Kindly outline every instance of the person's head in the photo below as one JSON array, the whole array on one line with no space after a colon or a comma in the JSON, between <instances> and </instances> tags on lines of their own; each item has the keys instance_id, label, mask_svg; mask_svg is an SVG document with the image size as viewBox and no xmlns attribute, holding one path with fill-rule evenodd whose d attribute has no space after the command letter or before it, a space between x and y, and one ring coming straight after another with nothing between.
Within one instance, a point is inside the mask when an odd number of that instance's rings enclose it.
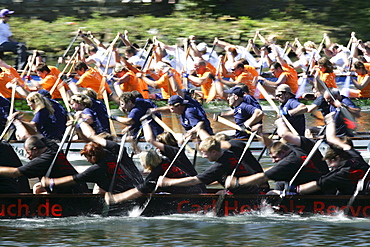
<instances>
[{"instance_id":1,"label":"person's head","mask_svg":"<svg viewBox=\"0 0 370 247\"><path fill-rule=\"evenodd\" d=\"M185 108L185 106L188 102L188 100L183 99L181 96L177 95L172 95L168 101L169 108L172 113L175 113L180 115L184 112Z\"/></svg>"},{"instance_id":2,"label":"person's head","mask_svg":"<svg viewBox=\"0 0 370 247\"><path fill-rule=\"evenodd\" d=\"M44 96L37 92L31 92L26 98L28 106L36 113L37 112L44 108L48 109L49 115L53 115L54 114L54 110L50 103L49 102Z\"/></svg>"},{"instance_id":3,"label":"person's head","mask_svg":"<svg viewBox=\"0 0 370 247\"><path fill-rule=\"evenodd\" d=\"M119 107L122 112L129 112L135 107L136 101L136 97L130 92L123 92L121 96L119 97L120 107Z\"/></svg>"},{"instance_id":4,"label":"person's head","mask_svg":"<svg viewBox=\"0 0 370 247\"><path fill-rule=\"evenodd\" d=\"M8 22L11 16L14 12L15 11L11 11L8 9L4 9L0 10L0 18L2 18L3 22L6 23Z\"/></svg>"},{"instance_id":5,"label":"person's head","mask_svg":"<svg viewBox=\"0 0 370 247\"><path fill-rule=\"evenodd\" d=\"M291 151L290 147L286 144L280 141L276 141L272 143L270 148L269 150L269 154L272 159L273 163L276 163L288 156Z\"/></svg>"},{"instance_id":6,"label":"person's head","mask_svg":"<svg viewBox=\"0 0 370 247\"><path fill-rule=\"evenodd\" d=\"M275 92L275 95L277 99L278 99L280 103L284 103L288 101L289 99L294 97L294 94L293 94L289 85L285 84L282 84L278 86Z\"/></svg>"},{"instance_id":7,"label":"person's head","mask_svg":"<svg viewBox=\"0 0 370 247\"><path fill-rule=\"evenodd\" d=\"M243 83L238 83L236 86L241 88L243 90L244 94L245 95L249 95L250 91L247 85Z\"/></svg>"},{"instance_id":8,"label":"person's head","mask_svg":"<svg viewBox=\"0 0 370 247\"><path fill-rule=\"evenodd\" d=\"M164 132L156 136L157 141L170 146L178 147L178 145L177 141L172 134L173 133L168 132Z\"/></svg>"},{"instance_id":9,"label":"person's head","mask_svg":"<svg viewBox=\"0 0 370 247\"><path fill-rule=\"evenodd\" d=\"M27 138L24 143L24 147L27 154L27 158L31 160L38 157L44 152L46 148L46 144L43 142L39 136L34 135Z\"/></svg>"},{"instance_id":10,"label":"person's head","mask_svg":"<svg viewBox=\"0 0 370 247\"><path fill-rule=\"evenodd\" d=\"M223 133L218 133L214 135L214 137L217 141L221 142L219 141L226 141L230 140L230 137Z\"/></svg>"},{"instance_id":11,"label":"person's head","mask_svg":"<svg viewBox=\"0 0 370 247\"><path fill-rule=\"evenodd\" d=\"M39 93L43 96L47 98L51 99L52 97L49 91L44 89L41 89L37 92Z\"/></svg>"},{"instance_id":12,"label":"person's head","mask_svg":"<svg viewBox=\"0 0 370 247\"><path fill-rule=\"evenodd\" d=\"M203 54L204 54L208 51L207 50L208 47L206 43L202 42L203 43L199 43L197 46L198 51L202 53Z\"/></svg>"},{"instance_id":13,"label":"person's head","mask_svg":"<svg viewBox=\"0 0 370 247\"><path fill-rule=\"evenodd\" d=\"M217 161L220 157L222 153L221 146L220 142L216 140L216 138L212 136L209 136L200 143L199 148L202 154L202 157L207 159L212 162Z\"/></svg>"},{"instance_id":14,"label":"person's head","mask_svg":"<svg viewBox=\"0 0 370 247\"><path fill-rule=\"evenodd\" d=\"M235 47L232 46L228 47L227 52L228 50L228 54L229 53L234 57L236 57L238 54L237 49Z\"/></svg>"},{"instance_id":15,"label":"person's head","mask_svg":"<svg viewBox=\"0 0 370 247\"><path fill-rule=\"evenodd\" d=\"M206 61L202 60L204 59L199 58L195 58L194 61L194 67L196 71L196 73L201 74L203 74L205 72L206 68Z\"/></svg>"},{"instance_id":16,"label":"person's head","mask_svg":"<svg viewBox=\"0 0 370 247\"><path fill-rule=\"evenodd\" d=\"M316 44L312 41L309 41L305 42L303 46L307 49L311 49L309 50L313 49L316 49Z\"/></svg>"},{"instance_id":17,"label":"person's head","mask_svg":"<svg viewBox=\"0 0 370 247\"><path fill-rule=\"evenodd\" d=\"M362 75L367 74L367 71L365 66L363 62L359 61L357 61L353 64L353 68L355 72L359 75Z\"/></svg>"},{"instance_id":18,"label":"person's head","mask_svg":"<svg viewBox=\"0 0 370 247\"><path fill-rule=\"evenodd\" d=\"M330 144L328 149L327 150L323 159L327 162L330 169L335 169L337 168L346 161L350 158L347 153L343 151L344 150L336 145ZM339 137L344 143L353 147L353 143L351 139L349 137L345 136L340 136L342 137Z\"/></svg>"},{"instance_id":19,"label":"person's head","mask_svg":"<svg viewBox=\"0 0 370 247\"><path fill-rule=\"evenodd\" d=\"M114 69L114 73L116 77L121 77L127 73L125 72L128 72L129 71L127 67L125 65L121 64L116 64Z\"/></svg>"},{"instance_id":20,"label":"person's head","mask_svg":"<svg viewBox=\"0 0 370 247\"><path fill-rule=\"evenodd\" d=\"M96 53L97 53L98 50L96 46L90 45L89 45L87 49L88 51L88 53L90 56Z\"/></svg>"},{"instance_id":21,"label":"person's head","mask_svg":"<svg viewBox=\"0 0 370 247\"><path fill-rule=\"evenodd\" d=\"M81 93L87 96L92 99L97 100L97 94L93 89L89 88L84 88Z\"/></svg>"},{"instance_id":22,"label":"person's head","mask_svg":"<svg viewBox=\"0 0 370 247\"><path fill-rule=\"evenodd\" d=\"M228 90L225 90L225 93L229 94L227 98L229 106L234 107L239 105L243 100L244 92L240 87L236 86Z\"/></svg>"},{"instance_id":23,"label":"person's head","mask_svg":"<svg viewBox=\"0 0 370 247\"><path fill-rule=\"evenodd\" d=\"M130 46L131 47L127 47L125 50L125 55L128 59L129 58L136 55L137 51L134 47Z\"/></svg>"},{"instance_id":24,"label":"person's head","mask_svg":"<svg viewBox=\"0 0 370 247\"><path fill-rule=\"evenodd\" d=\"M233 62L231 69L235 76L239 76L241 74L245 71L244 68L244 64L242 62L238 61L234 63Z\"/></svg>"},{"instance_id":25,"label":"person's head","mask_svg":"<svg viewBox=\"0 0 370 247\"><path fill-rule=\"evenodd\" d=\"M341 101L341 99L340 90L337 88L329 88L329 89L331 92L335 100L337 100ZM334 106L335 106L333 98L332 98L330 93L327 91L326 90L323 96L326 102L331 105Z\"/></svg>"},{"instance_id":26,"label":"person's head","mask_svg":"<svg viewBox=\"0 0 370 247\"><path fill-rule=\"evenodd\" d=\"M36 71L37 75L43 79L51 72L48 66L44 63L39 63L37 67L36 66Z\"/></svg>"},{"instance_id":27,"label":"person's head","mask_svg":"<svg viewBox=\"0 0 370 247\"><path fill-rule=\"evenodd\" d=\"M144 168L151 171L152 170L156 167L162 162L162 158L156 151L152 149L152 150L141 152L139 158L140 156L140 161Z\"/></svg>"},{"instance_id":28,"label":"person's head","mask_svg":"<svg viewBox=\"0 0 370 247\"><path fill-rule=\"evenodd\" d=\"M77 62L74 68L74 69L79 76L83 75L88 69L88 67L86 63L82 61L78 61L80 62Z\"/></svg>"},{"instance_id":29,"label":"person's head","mask_svg":"<svg viewBox=\"0 0 370 247\"><path fill-rule=\"evenodd\" d=\"M81 155L84 155L89 163L94 164L99 163L106 155L106 153L102 145L99 144L94 142L88 142L80 152Z\"/></svg>"},{"instance_id":30,"label":"person's head","mask_svg":"<svg viewBox=\"0 0 370 247\"><path fill-rule=\"evenodd\" d=\"M281 64L278 62L273 62L270 66L270 71L277 79L283 71Z\"/></svg>"},{"instance_id":31,"label":"person's head","mask_svg":"<svg viewBox=\"0 0 370 247\"><path fill-rule=\"evenodd\" d=\"M318 61L318 65L321 72L328 73L332 73L334 70L333 64L331 63L329 59L325 57L321 57Z\"/></svg>"},{"instance_id":32,"label":"person's head","mask_svg":"<svg viewBox=\"0 0 370 247\"><path fill-rule=\"evenodd\" d=\"M136 90L134 90L130 92L132 93L132 94L135 99L138 98L144 99L142 98L144 98L142 94L138 91Z\"/></svg>"},{"instance_id":33,"label":"person's head","mask_svg":"<svg viewBox=\"0 0 370 247\"><path fill-rule=\"evenodd\" d=\"M74 109L76 111L81 111L85 109L85 108L89 108L93 105L92 104L91 98L84 94L79 93L74 95L73 95L70 100L70 104L73 110Z\"/></svg>"}]
</instances>

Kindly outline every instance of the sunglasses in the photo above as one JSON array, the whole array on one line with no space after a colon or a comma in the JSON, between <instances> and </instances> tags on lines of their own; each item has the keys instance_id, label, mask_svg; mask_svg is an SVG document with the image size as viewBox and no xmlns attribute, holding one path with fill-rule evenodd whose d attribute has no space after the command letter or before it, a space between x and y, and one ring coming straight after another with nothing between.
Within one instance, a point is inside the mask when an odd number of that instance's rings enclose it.
<instances>
[{"instance_id":1,"label":"sunglasses","mask_svg":"<svg viewBox=\"0 0 370 247\"><path fill-rule=\"evenodd\" d=\"M284 91L283 93L277 94L276 97L280 97L284 94L286 93Z\"/></svg>"}]
</instances>

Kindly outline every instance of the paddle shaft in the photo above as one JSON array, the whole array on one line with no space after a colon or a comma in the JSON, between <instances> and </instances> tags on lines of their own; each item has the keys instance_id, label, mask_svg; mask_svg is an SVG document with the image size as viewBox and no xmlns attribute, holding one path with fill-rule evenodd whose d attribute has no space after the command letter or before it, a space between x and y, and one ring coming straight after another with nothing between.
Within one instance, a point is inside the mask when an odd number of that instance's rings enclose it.
<instances>
[{"instance_id":1,"label":"paddle shaft","mask_svg":"<svg viewBox=\"0 0 370 247\"><path fill-rule=\"evenodd\" d=\"M118 168L122 160L123 153L124 149L125 142L127 134L127 131L122 137L119 151L116 164L113 175L112 180L110 184L108 192L112 192L113 190L115 179L117 174Z\"/></svg>"},{"instance_id":2,"label":"paddle shaft","mask_svg":"<svg viewBox=\"0 0 370 247\"><path fill-rule=\"evenodd\" d=\"M70 49L77 39L79 35L78 31L77 33L70 43L66 50L65 51L62 56L63 60L65 58ZM56 67L58 68L59 66L59 62L57 62L55 66Z\"/></svg>"}]
</instances>

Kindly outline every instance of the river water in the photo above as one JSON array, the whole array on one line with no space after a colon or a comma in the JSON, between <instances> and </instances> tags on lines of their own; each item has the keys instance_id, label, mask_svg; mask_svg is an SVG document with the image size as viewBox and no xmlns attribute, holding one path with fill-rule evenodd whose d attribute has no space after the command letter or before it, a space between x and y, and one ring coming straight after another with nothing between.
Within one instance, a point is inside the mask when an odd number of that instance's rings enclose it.
<instances>
[{"instance_id":1,"label":"river water","mask_svg":"<svg viewBox=\"0 0 370 247\"><path fill-rule=\"evenodd\" d=\"M280 215L268 209L259 212L254 212L244 215L224 217L216 217L212 215L176 215L152 217L102 217L98 216L84 217L75 217L52 219L30 219L0 220L0 246L370 246L370 219L352 218L341 216L324 216L318 215L310 216ZM365 131L369 130L370 117L369 110L364 108L364 114L359 120L359 131ZM273 130L274 113L266 110L265 125L265 131L269 132ZM197 170L201 171L209 166L209 162L199 157L197 161ZM179 120L166 114L163 120L177 131L174 120ZM318 118L307 115L308 125L312 126L323 123ZM230 128L211 122L216 133ZM262 162L264 167L269 167L270 159L264 155ZM211 116L212 112L221 111L220 107L207 110Z\"/></svg>"}]
</instances>

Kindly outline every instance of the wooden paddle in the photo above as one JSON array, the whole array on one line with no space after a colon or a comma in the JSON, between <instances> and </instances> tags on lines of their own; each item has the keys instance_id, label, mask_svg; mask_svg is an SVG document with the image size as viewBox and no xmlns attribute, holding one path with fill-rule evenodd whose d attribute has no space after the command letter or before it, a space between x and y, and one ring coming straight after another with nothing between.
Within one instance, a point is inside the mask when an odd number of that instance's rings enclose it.
<instances>
[{"instance_id":1,"label":"wooden paddle","mask_svg":"<svg viewBox=\"0 0 370 247\"><path fill-rule=\"evenodd\" d=\"M295 174L289 182L288 186L285 187L282 194L279 196L282 198L284 198L288 189L291 187L294 182L296 178L299 174L302 169L307 165L313 156L316 152L317 150L324 140L325 139L321 139L317 141L312 149L305 160Z\"/></svg>"},{"instance_id":2,"label":"wooden paddle","mask_svg":"<svg viewBox=\"0 0 370 247\"><path fill-rule=\"evenodd\" d=\"M242 129L240 126L229 120L223 117L219 116L217 116L217 121L221 123L230 127L239 131L243 131L249 134L250 134L254 133L246 129ZM259 137L261 136L257 135L255 136Z\"/></svg>"},{"instance_id":3,"label":"wooden paddle","mask_svg":"<svg viewBox=\"0 0 370 247\"><path fill-rule=\"evenodd\" d=\"M79 49L79 47L76 47L75 51L70 59L66 65L63 69L61 73L59 74L57 79L53 86L50 90L49 93L52 95L55 90L57 87L60 81L62 76L63 76L67 69L71 64L74 60L78 53Z\"/></svg>"},{"instance_id":4,"label":"wooden paddle","mask_svg":"<svg viewBox=\"0 0 370 247\"><path fill-rule=\"evenodd\" d=\"M270 96L265 89L261 84L260 82L257 82L257 88L263 96L268 102L273 109L275 110L278 115L280 114L280 110L279 109L273 101ZM281 115L282 118L289 129L294 135L298 135L297 131L294 128L291 124L286 118L284 115Z\"/></svg>"},{"instance_id":5,"label":"wooden paddle","mask_svg":"<svg viewBox=\"0 0 370 247\"><path fill-rule=\"evenodd\" d=\"M107 72L108 72L109 66L111 60L114 47L115 44L120 36L118 33L115 38L110 45L108 49L110 49L108 54L108 58L106 66L103 74L98 93L102 92L101 93L103 96L104 102L106 106L107 111L110 115L110 109L109 100L107 92L105 88ZM114 125L112 119L109 119L109 122L111 134L113 136L117 136ZM103 60L105 59L104 57Z\"/></svg>"},{"instance_id":6,"label":"wooden paddle","mask_svg":"<svg viewBox=\"0 0 370 247\"><path fill-rule=\"evenodd\" d=\"M240 157L239 158L238 162L233 171L231 175L231 180L235 175L235 174L241 163L245 155L251 144L253 140L256 135L257 131L254 131L250 136L247 143L246 144ZM226 190L223 190L221 194L220 194L216 203L215 211L215 215L218 216L223 202L225 198L226 192Z\"/></svg>"},{"instance_id":7,"label":"wooden paddle","mask_svg":"<svg viewBox=\"0 0 370 247\"><path fill-rule=\"evenodd\" d=\"M172 134L177 141L180 142L183 140L179 140L179 139L174 131L158 117L154 114L153 114L151 115L154 121L158 124L166 131ZM191 153L195 152L194 151L190 146L186 145L187 151Z\"/></svg>"},{"instance_id":8,"label":"wooden paddle","mask_svg":"<svg viewBox=\"0 0 370 247\"><path fill-rule=\"evenodd\" d=\"M190 136L186 138L175 156L169 166L166 170L162 176L165 177L170 170L173 165L176 161L177 159L180 155L183 150L186 146L189 141L190 141L191 137L192 136ZM152 191L148 199L143 205L144 206L140 209L139 216L140 216L146 208L150 202L154 193L157 191L158 187L158 183L156 183L155 189Z\"/></svg>"},{"instance_id":9,"label":"wooden paddle","mask_svg":"<svg viewBox=\"0 0 370 247\"><path fill-rule=\"evenodd\" d=\"M3 131L0 137L0 142L1 142L6 134L10 128L15 119L14 117L13 119L8 122Z\"/></svg>"}]
</instances>

